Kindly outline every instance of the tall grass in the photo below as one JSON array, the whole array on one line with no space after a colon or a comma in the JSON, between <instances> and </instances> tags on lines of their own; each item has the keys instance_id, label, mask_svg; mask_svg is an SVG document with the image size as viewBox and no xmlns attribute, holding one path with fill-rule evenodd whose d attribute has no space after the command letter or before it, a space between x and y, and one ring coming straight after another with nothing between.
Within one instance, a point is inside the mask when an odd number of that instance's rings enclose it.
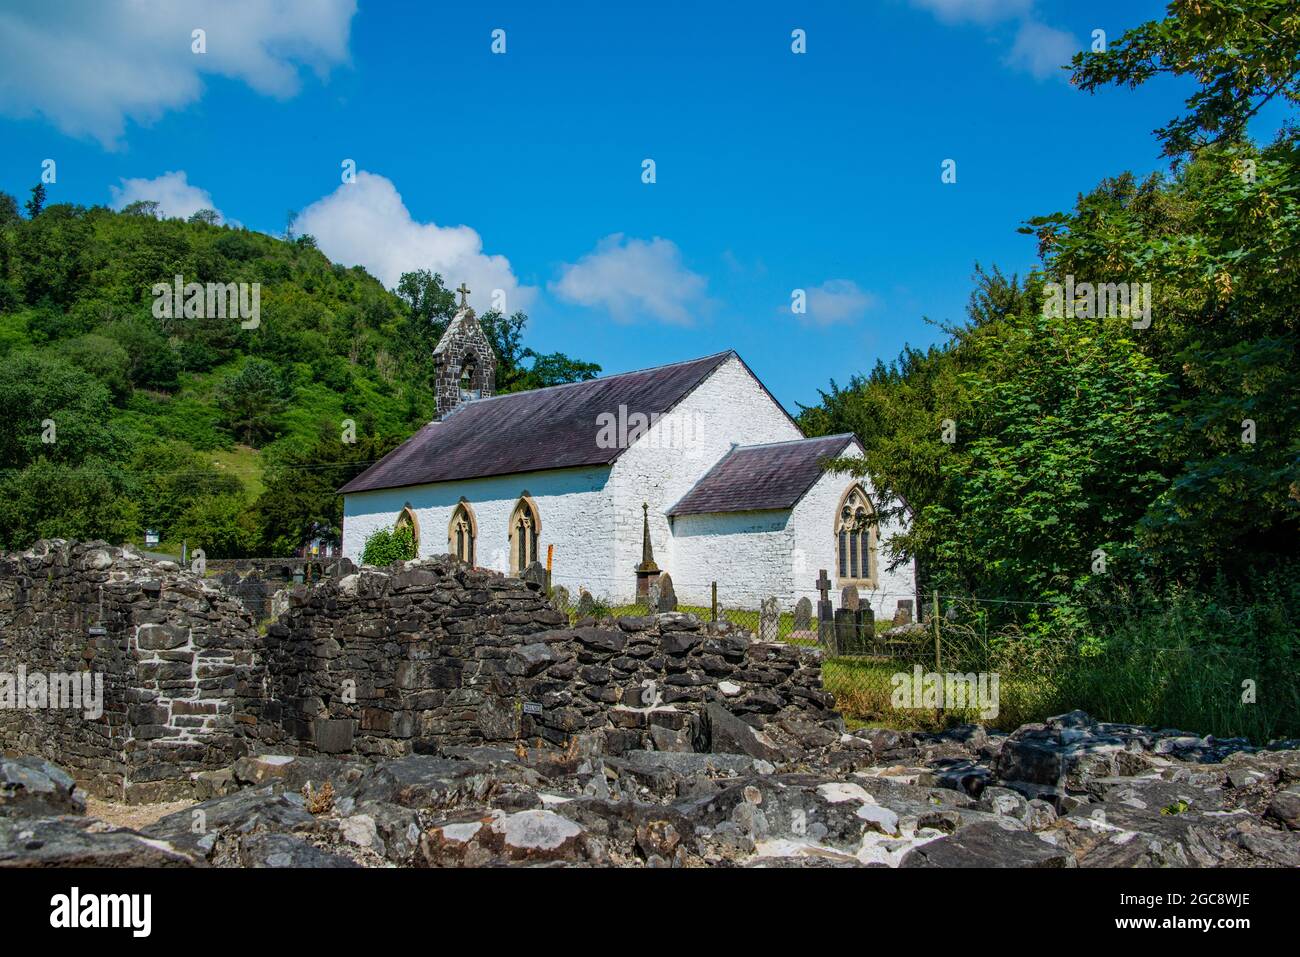
<instances>
[{"instance_id":1,"label":"tall grass","mask_svg":"<svg viewBox=\"0 0 1300 957\"><path fill-rule=\"evenodd\" d=\"M1223 737L1245 737L1256 743L1300 736L1300 626L1294 586L1289 583L1250 602L1228 606L1204 595L1176 594L1166 601L1100 606L1084 614L1037 614L991 629L988 616L973 604L961 609L955 620L940 623L943 672L996 672L1000 678L999 716L983 723L1006 729L1079 708L1104 721L1149 725ZM982 719L971 710L894 709L891 677L920 663L927 672L934 669L933 640L888 656L828 659L823 668L824 685L836 696L837 707L854 722L918 729Z\"/></svg>"},{"instance_id":2,"label":"tall grass","mask_svg":"<svg viewBox=\"0 0 1300 957\"><path fill-rule=\"evenodd\" d=\"M1257 742L1300 736L1300 623L1295 606L1285 594L1275 594L1252 604L1229 609L1204 596L1178 595L1169 605L1111 622L1098 648L1084 647L1084 653L1061 669L1057 683L1057 697L1109 720L1178 728L1221 737L1243 736Z\"/></svg>"}]
</instances>

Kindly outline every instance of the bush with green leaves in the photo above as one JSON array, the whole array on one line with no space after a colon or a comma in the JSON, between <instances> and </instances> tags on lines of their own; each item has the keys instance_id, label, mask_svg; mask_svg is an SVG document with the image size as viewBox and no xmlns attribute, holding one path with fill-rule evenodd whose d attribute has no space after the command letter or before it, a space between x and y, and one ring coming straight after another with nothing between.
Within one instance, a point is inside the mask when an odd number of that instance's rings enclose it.
<instances>
[{"instance_id":1,"label":"bush with green leaves","mask_svg":"<svg viewBox=\"0 0 1300 957\"><path fill-rule=\"evenodd\" d=\"M410 560L416 557L416 546L412 529L409 525L402 525L395 529L381 528L366 538L362 558L363 565L386 566L396 562Z\"/></svg>"}]
</instances>

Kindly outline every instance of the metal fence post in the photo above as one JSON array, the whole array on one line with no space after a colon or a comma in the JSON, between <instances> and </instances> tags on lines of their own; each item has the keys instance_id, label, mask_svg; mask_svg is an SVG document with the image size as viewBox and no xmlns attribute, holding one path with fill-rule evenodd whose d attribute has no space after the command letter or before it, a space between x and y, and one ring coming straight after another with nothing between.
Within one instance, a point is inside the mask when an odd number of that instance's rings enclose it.
<instances>
[{"instance_id":1,"label":"metal fence post","mask_svg":"<svg viewBox=\"0 0 1300 957\"><path fill-rule=\"evenodd\" d=\"M943 678L942 667L941 638L939 600L937 589L932 592L932 615L934 634L934 654L936 679L940 684L940 688L946 690L946 683ZM941 697L939 706L936 711L936 720L942 723L944 711Z\"/></svg>"},{"instance_id":2,"label":"metal fence post","mask_svg":"<svg viewBox=\"0 0 1300 957\"><path fill-rule=\"evenodd\" d=\"M932 613L934 636L934 652L935 668L936 674L941 673L942 669L941 641L940 622L939 599L937 590L934 590L932 599L933 603L932 608Z\"/></svg>"},{"instance_id":3,"label":"metal fence post","mask_svg":"<svg viewBox=\"0 0 1300 957\"><path fill-rule=\"evenodd\" d=\"M711 623L716 626L718 618L717 581L711 582Z\"/></svg>"}]
</instances>

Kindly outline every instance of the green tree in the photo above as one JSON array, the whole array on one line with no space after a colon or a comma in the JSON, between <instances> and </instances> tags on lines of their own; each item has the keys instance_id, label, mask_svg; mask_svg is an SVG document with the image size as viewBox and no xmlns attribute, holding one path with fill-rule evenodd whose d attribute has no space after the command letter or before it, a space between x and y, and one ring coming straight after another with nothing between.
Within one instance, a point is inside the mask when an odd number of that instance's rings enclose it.
<instances>
[{"instance_id":1,"label":"green tree","mask_svg":"<svg viewBox=\"0 0 1300 957\"><path fill-rule=\"evenodd\" d=\"M136 538L140 528L138 512L130 492L130 477L103 458L93 457L75 465L42 458L18 472L0 469L0 548L12 549L28 547L37 538L59 537L84 540L101 539L117 544Z\"/></svg>"},{"instance_id":2,"label":"green tree","mask_svg":"<svg viewBox=\"0 0 1300 957\"><path fill-rule=\"evenodd\" d=\"M509 385L509 391L523 391L579 381L594 379L602 369L600 365L573 359L562 353L538 354L529 349L524 353L533 360L531 366L519 374Z\"/></svg>"},{"instance_id":3,"label":"green tree","mask_svg":"<svg viewBox=\"0 0 1300 957\"><path fill-rule=\"evenodd\" d=\"M126 373L132 385L141 388L171 390L177 388L180 363L175 350L168 339L151 319L133 318L107 323L96 330L99 335L117 344L128 357Z\"/></svg>"},{"instance_id":4,"label":"green tree","mask_svg":"<svg viewBox=\"0 0 1300 957\"><path fill-rule=\"evenodd\" d=\"M93 376L108 389L115 403L121 402L130 394L132 386L130 378L131 360L125 348L118 342L99 334L87 334L82 336L59 343L57 354L79 368Z\"/></svg>"},{"instance_id":5,"label":"green tree","mask_svg":"<svg viewBox=\"0 0 1300 957\"><path fill-rule=\"evenodd\" d=\"M25 205L29 218L34 219L40 215L44 207L46 196L46 191L43 183L38 182L31 190L31 197Z\"/></svg>"},{"instance_id":6,"label":"green tree","mask_svg":"<svg viewBox=\"0 0 1300 957\"><path fill-rule=\"evenodd\" d=\"M255 503L259 526L262 532L263 554L290 556L316 531L327 529L338 538L342 532L342 496L336 494L340 488L398 445L401 438L395 434L386 436L358 435L355 442L344 443L337 431L331 429L310 446L291 448L276 455L265 476L265 490Z\"/></svg>"},{"instance_id":7,"label":"green tree","mask_svg":"<svg viewBox=\"0 0 1300 957\"><path fill-rule=\"evenodd\" d=\"M1300 20L1293 0L1185 0L1169 4L1165 19L1147 22L1129 31L1104 51L1076 53L1072 81L1087 92L1111 84L1135 87L1161 76L1192 77L1198 87L1186 101L1187 111L1156 131L1168 156L1181 155L1207 144L1242 141L1249 121L1269 102L1300 103Z\"/></svg>"},{"instance_id":8,"label":"green tree","mask_svg":"<svg viewBox=\"0 0 1300 957\"><path fill-rule=\"evenodd\" d=\"M0 229L5 229L18 225L22 218L19 212L19 207L16 198L8 193L0 191Z\"/></svg>"},{"instance_id":9,"label":"green tree","mask_svg":"<svg viewBox=\"0 0 1300 957\"><path fill-rule=\"evenodd\" d=\"M69 205L57 204L46 208L39 215L24 221L13 233L13 269L16 281L26 303L32 305L47 303L62 310L73 303L86 291L92 259L87 250L93 241L93 231L83 211Z\"/></svg>"},{"instance_id":10,"label":"green tree","mask_svg":"<svg viewBox=\"0 0 1300 957\"><path fill-rule=\"evenodd\" d=\"M177 542L196 529L184 527L182 519L193 522L193 516L211 513L212 509L201 504L207 499L239 497L245 490L239 478L218 469L204 456L197 453L186 443L174 440L141 441L126 465L135 480L136 498L142 525L159 531L164 541Z\"/></svg>"},{"instance_id":11,"label":"green tree","mask_svg":"<svg viewBox=\"0 0 1300 957\"><path fill-rule=\"evenodd\" d=\"M223 425L240 441L254 446L278 430L278 417L285 407L287 388L285 381L274 365L262 359L251 358L236 372L223 379L217 390L216 403L222 414Z\"/></svg>"},{"instance_id":12,"label":"green tree","mask_svg":"<svg viewBox=\"0 0 1300 957\"><path fill-rule=\"evenodd\" d=\"M882 519L913 516L909 533L892 539L891 564L918 558L924 572L935 567L935 558L948 532L943 522L928 523L922 510L931 505L948 504L954 492L943 470L955 460L970 461L964 444L946 442L944 422L952 422L958 438L966 438L972 426L972 398L967 374L979 369L996 350L1008 317L1032 309L1026 292L1016 275L1008 277L995 267L988 272L977 264L965 324L946 328L947 342L922 350L907 346L893 363L878 362L868 374L853 376L844 388L832 382L818 406L802 408L799 421L807 435L823 435L852 432L864 443L865 457L860 461L842 460L835 465L853 474L870 475L879 499L876 505Z\"/></svg>"},{"instance_id":13,"label":"green tree","mask_svg":"<svg viewBox=\"0 0 1300 957\"><path fill-rule=\"evenodd\" d=\"M149 200L136 200L123 207L121 211L124 215L131 216L145 217L153 219L161 218L162 208L160 202Z\"/></svg>"},{"instance_id":14,"label":"green tree","mask_svg":"<svg viewBox=\"0 0 1300 957\"><path fill-rule=\"evenodd\" d=\"M202 548L208 558L242 557L253 554L259 539L259 531L246 497L242 492L197 498L178 518L171 533L173 537L183 539L191 549Z\"/></svg>"},{"instance_id":15,"label":"green tree","mask_svg":"<svg viewBox=\"0 0 1300 957\"><path fill-rule=\"evenodd\" d=\"M19 352L0 360L0 420L6 424L0 431L0 469L21 469L39 459L75 464L93 456L111 455L121 450L109 427L111 404L108 390L91 376L65 361L31 352Z\"/></svg>"}]
</instances>

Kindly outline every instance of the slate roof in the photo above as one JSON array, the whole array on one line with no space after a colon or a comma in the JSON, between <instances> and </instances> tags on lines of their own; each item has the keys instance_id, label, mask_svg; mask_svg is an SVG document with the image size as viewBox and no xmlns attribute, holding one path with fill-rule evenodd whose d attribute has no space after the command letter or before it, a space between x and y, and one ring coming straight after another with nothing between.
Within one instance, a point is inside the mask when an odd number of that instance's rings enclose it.
<instances>
[{"instance_id":1,"label":"slate roof","mask_svg":"<svg viewBox=\"0 0 1300 957\"><path fill-rule=\"evenodd\" d=\"M581 382L463 402L441 421L428 424L403 444L340 489L341 494L561 468L612 464L624 449L597 447L597 418L602 412L617 415L620 404L630 412L666 414L735 352L729 351L693 360Z\"/></svg>"},{"instance_id":2,"label":"slate roof","mask_svg":"<svg viewBox=\"0 0 1300 957\"><path fill-rule=\"evenodd\" d=\"M858 443L853 434L846 434L759 445L733 447L669 512L669 516L742 511L791 509L822 475L820 460L843 452L848 445Z\"/></svg>"}]
</instances>

